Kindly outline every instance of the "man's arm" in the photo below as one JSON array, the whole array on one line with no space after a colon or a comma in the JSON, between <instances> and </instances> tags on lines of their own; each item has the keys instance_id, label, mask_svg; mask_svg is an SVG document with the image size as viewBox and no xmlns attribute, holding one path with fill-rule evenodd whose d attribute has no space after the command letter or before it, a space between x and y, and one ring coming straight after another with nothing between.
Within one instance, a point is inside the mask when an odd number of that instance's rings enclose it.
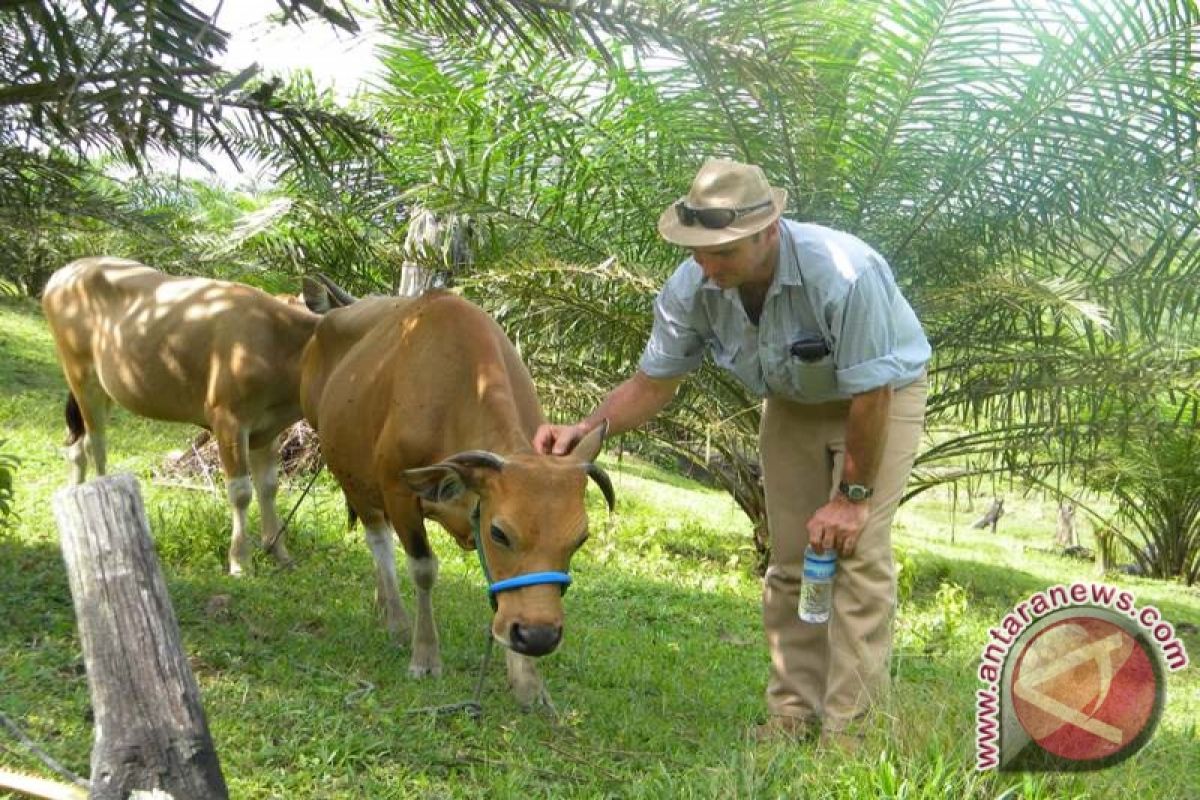
<instances>
[{"instance_id":1,"label":"man's arm","mask_svg":"<svg viewBox=\"0 0 1200 800\"><path fill-rule=\"evenodd\" d=\"M886 385L877 389L853 395L847 417L844 466L842 478L844 482L873 487L885 442L892 392L891 387Z\"/></svg>"},{"instance_id":2,"label":"man's arm","mask_svg":"<svg viewBox=\"0 0 1200 800\"><path fill-rule=\"evenodd\" d=\"M533 444L535 451L546 454L563 455L569 453L583 436L607 419L609 424L608 435L612 436L634 429L645 423L670 402L682 381L682 377L665 379L653 378L639 369L635 375L611 391L591 414L574 425L558 425L542 424L534 435Z\"/></svg>"},{"instance_id":3,"label":"man's arm","mask_svg":"<svg viewBox=\"0 0 1200 800\"><path fill-rule=\"evenodd\" d=\"M873 488L886 438L892 391L891 386L885 386L852 396L848 414L842 480L847 483L858 483ZM833 549L845 556L852 555L870 514L871 500L853 502L839 492L811 517L807 525L810 545L820 550Z\"/></svg>"}]
</instances>

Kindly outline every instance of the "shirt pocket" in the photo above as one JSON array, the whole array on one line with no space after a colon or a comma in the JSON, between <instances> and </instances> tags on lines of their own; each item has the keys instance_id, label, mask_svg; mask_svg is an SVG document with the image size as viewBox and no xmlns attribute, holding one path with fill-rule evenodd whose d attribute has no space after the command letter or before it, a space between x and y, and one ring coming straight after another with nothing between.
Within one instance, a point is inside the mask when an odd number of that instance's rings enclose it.
<instances>
[{"instance_id":1,"label":"shirt pocket","mask_svg":"<svg viewBox=\"0 0 1200 800\"><path fill-rule=\"evenodd\" d=\"M800 401L823 402L840 396L836 375L836 368L832 354L828 354L818 360L807 362L791 355L789 342L771 346L767 374L769 388L773 394Z\"/></svg>"}]
</instances>

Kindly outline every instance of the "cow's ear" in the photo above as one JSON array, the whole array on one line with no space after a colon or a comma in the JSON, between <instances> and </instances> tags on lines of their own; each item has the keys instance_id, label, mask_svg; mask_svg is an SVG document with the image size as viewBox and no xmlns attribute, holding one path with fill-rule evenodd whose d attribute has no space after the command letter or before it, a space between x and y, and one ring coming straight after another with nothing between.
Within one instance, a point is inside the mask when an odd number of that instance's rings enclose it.
<instances>
[{"instance_id":1,"label":"cow's ear","mask_svg":"<svg viewBox=\"0 0 1200 800\"><path fill-rule=\"evenodd\" d=\"M582 462L587 463L593 462L600 452L609 426L608 420L606 419L580 440L572 451L571 456Z\"/></svg>"},{"instance_id":2,"label":"cow's ear","mask_svg":"<svg viewBox=\"0 0 1200 800\"><path fill-rule=\"evenodd\" d=\"M330 294L326 287L313 278L305 276L302 282L303 288L302 293L305 304L310 311L319 314L325 314L333 308Z\"/></svg>"},{"instance_id":3,"label":"cow's ear","mask_svg":"<svg viewBox=\"0 0 1200 800\"><path fill-rule=\"evenodd\" d=\"M453 468L445 465L434 466L407 470L402 473L408 486L422 498L430 502L441 503L449 502L468 490L461 474Z\"/></svg>"}]
</instances>

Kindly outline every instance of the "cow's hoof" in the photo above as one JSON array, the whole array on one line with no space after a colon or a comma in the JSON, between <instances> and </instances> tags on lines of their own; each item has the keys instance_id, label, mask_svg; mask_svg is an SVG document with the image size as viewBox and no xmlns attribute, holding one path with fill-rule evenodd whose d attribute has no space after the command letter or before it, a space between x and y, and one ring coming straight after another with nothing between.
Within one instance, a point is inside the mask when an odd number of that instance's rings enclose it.
<instances>
[{"instance_id":1,"label":"cow's hoof","mask_svg":"<svg viewBox=\"0 0 1200 800\"><path fill-rule=\"evenodd\" d=\"M440 663L422 664L414 662L409 665L409 674L411 678L420 679L430 677L440 677L442 673L442 667Z\"/></svg>"},{"instance_id":2,"label":"cow's hoof","mask_svg":"<svg viewBox=\"0 0 1200 800\"><path fill-rule=\"evenodd\" d=\"M232 564L229 569L229 575L236 578L241 578L246 574L246 570L240 565Z\"/></svg>"}]
</instances>

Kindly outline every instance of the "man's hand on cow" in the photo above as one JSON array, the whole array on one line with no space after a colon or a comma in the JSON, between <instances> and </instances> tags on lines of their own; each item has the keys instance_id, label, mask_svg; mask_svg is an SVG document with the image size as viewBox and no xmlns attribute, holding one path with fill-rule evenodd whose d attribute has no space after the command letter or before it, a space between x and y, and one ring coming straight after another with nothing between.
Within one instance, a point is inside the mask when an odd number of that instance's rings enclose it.
<instances>
[{"instance_id":1,"label":"man's hand on cow","mask_svg":"<svg viewBox=\"0 0 1200 800\"><path fill-rule=\"evenodd\" d=\"M868 503L854 503L840 495L819 508L807 523L810 544L819 551L834 549L842 556L852 555L870 514L870 507Z\"/></svg>"},{"instance_id":2,"label":"man's hand on cow","mask_svg":"<svg viewBox=\"0 0 1200 800\"><path fill-rule=\"evenodd\" d=\"M532 441L533 449L539 453L549 455L568 455L583 437L590 431L582 422L574 425L564 425L542 424L536 431Z\"/></svg>"}]
</instances>

